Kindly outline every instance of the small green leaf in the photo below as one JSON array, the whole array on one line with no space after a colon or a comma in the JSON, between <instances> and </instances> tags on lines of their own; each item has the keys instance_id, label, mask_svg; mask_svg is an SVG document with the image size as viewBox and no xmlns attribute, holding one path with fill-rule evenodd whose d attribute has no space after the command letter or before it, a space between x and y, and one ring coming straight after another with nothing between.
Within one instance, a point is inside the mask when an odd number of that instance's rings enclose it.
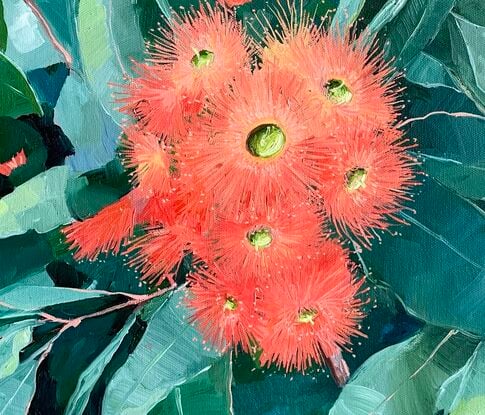
<instances>
[{"instance_id":1,"label":"small green leaf","mask_svg":"<svg viewBox=\"0 0 485 415\"><path fill-rule=\"evenodd\" d=\"M9 116L15 118L22 115L33 114L42 115L42 110L32 89L23 73L2 53L0 53L0 116Z\"/></svg>"},{"instance_id":2,"label":"small green leaf","mask_svg":"<svg viewBox=\"0 0 485 415\"><path fill-rule=\"evenodd\" d=\"M0 327L0 379L6 378L15 372L19 364L19 352L32 341L32 329L35 324L35 320L24 320Z\"/></svg>"},{"instance_id":3,"label":"small green leaf","mask_svg":"<svg viewBox=\"0 0 485 415\"><path fill-rule=\"evenodd\" d=\"M450 414L453 415L485 415L485 396L478 396L468 401L464 401L460 402L459 406Z\"/></svg>"},{"instance_id":4,"label":"small green leaf","mask_svg":"<svg viewBox=\"0 0 485 415\"><path fill-rule=\"evenodd\" d=\"M63 224L71 222L71 215L65 199L65 191L69 174L67 167L59 166L48 170L17 187L14 192L0 199L0 237L6 237L23 234L29 230L33 229L40 233L45 233Z\"/></svg>"},{"instance_id":5,"label":"small green leaf","mask_svg":"<svg viewBox=\"0 0 485 415\"><path fill-rule=\"evenodd\" d=\"M406 79L413 83L421 85L428 88L433 87L444 87L451 88L457 91L459 91L448 72L446 66L436 58L424 52L420 52L407 68L405 73Z\"/></svg>"},{"instance_id":6,"label":"small green leaf","mask_svg":"<svg viewBox=\"0 0 485 415\"><path fill-rule=\"evenodd\" d=\"M3 2L0 0L0 52L5 52L7 44L8 32L6 24L4 18Z\"/></svg>"},{"instance_id":7,"label":"small green leaf","mask_svg":"<svg viewBox=\"0 0 485 415\"><path fill-rule=\"evenodd\" d=\"M183 304L186 293L184 288L176 292L152 315L144 334L133 353L129 356L127 361L114 375L107 387L102 410L104 415L145 415L172 392L175 388L193 379L198 375L207 370L220 358L221 354L203 343L200 335L188 320L189 311Z\"/></svg>"}]
</instances>

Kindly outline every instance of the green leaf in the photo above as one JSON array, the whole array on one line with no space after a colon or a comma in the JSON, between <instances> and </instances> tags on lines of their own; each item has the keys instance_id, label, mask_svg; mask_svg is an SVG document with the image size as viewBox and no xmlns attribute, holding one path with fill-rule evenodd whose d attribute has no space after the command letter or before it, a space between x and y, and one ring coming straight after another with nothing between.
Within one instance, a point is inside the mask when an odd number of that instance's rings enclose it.
<instances>
[{"instance_id":1,"label":"green leaf","mask_svg":"<svg viewBox=\"0 0 485 415\"><path fill-rule=\"evenodd\" d=\"M159 415L200 414L202 407L204 415L225 415L233 413L232 405L231 386L232 373L231 352L229 352L208 370L203 372L190 381L182 385L177 387L169 394L167 398L150 411L148 415Z\"/></svg>"},{"instance_id":2,"label":"green leaf","mask_svg":"<svg viewBox=\"0 0 485 415\"><path fill-rule=\"evenodd\" d=\"M103 297L103 295L98 292L87 290L65 288L57 287L35 286L27 286L20 283L8 286L0 291L0 311L8 310L27 311L37 311L50 306L78 301L87 299Z\"/></svg>"},{"instance_id":3,"label":"green leaf","mask_svg":"<svg viewBox=\"0 0 485 415\"><path fill-rule=\"evenodd\" d=\"M384 48L388 58L396 58L396 66L401 67L406 67L411 60L431 42L438 32L442 23L450 12L454 4L455 0L414 0L400 1L390 0L384 7L381 12L376 15L369 26L371 33L375 33L379 30L379 38L384 42Z\"/></svg>"},{"instance_id":4,"label":"green leaf","mask_svg":"<svg viewBox=\"0 0 485 415\"><path fill-rule=\"evenodd\" d=\"M198 375L209 369L220 357L220 353L209 349L202 341L199 333L188 321L188 311L183 304L186 293L184 289L180 289L162 304L155 312L149 321L145 333L135 349L126 362L114 375L107 387L102 410L104 415L145 415L177 387L191 380Z\"/></svg>"},{"instance_id":5,"label":"green leaf","mask_svg":"<svg viewBox=\"0 0 485 415\"><path fill-rule=\"evenodd\" d=\"M484 381L485 377L485 345L482 341L477 347L472 355L461 369L443 383L440 389L435 411L443 410L446 414L461 415L472 414L481 415L485 414L485 385Z\"/></svg>"},{"instance_id":6,"label":"green leaf","mask_svg":"<svg viewBox=\"0 0 485 415\"><path fill-rule=\"evenodd\" d=\"M119 331L105 350L84 370L79 379L75 390L69 401L66 409L64 413L67 414L77 415L82 413L86 407L91 393L94 387L101 376L104 370L120 346L123 340L134 323L135 321L135 316L133 313L130 317L123 328Z\"/></svg>"},{"instance_id":7,"label":"green leaf","mask_svg":"<svg viewBox=\"0 0 485 415\"><path fill-rule=\"evenodd\" d=\"M5 52L7 44L8 32L6 24L4 18L3 2L0 0L0 50L1 52Z\"/></svg>"},{"instance_id":8,"label":"green leaf","mask_svg":"<svg viewBox=\"0 0 485 415\"><path fill-rule=\"evenodd\" d=\"M6 378L14 373L19 364L19 352L32 341L32 329L36 322L35 320L25 320L0 327L0 379Z\"/></svg>"},{"instance_id":9,"label":"green leaf","mask_svg":"<svg viewBox=\"0 0 485 415\"><path fill-rule=\"evenodd\" d=\"M115 106L110 83L122 84L124 76L130 74L131 59L142 60L144 51L144 41L139 27L137 23L137 17L132 2L128 1L90 0L80 0L77 18L77 29L82 67L93 93L97 96L105 110L117 121L121 121L122 115L113 109Z\"/></svg>"},{"instance_id":10,"label":"green leaf","mask_svg":"<svg viewBox=\"0 0 485 415\"><path fill-rule=\"evenodd\" d=\"M156 0L156 2L160 10L165 17L165 18L170 19L171 19L172 15L172 13L169 1L167 0Z\"/></svg>"},{"instance_id":11,"label":"green leaf","mask_svg":"<svg viewBox=\"0 0 485 415\"><path fill-rule=\"evenodd\" d=\"M472 353L478 341L463 335L437 328L430 327L424 329L420 334L402 343L390 347L370 357L355 374L350 381L344 388L339 398L330 412L330 415L367 415L371 413L377 415L416 414L432 414L438 389L443 382L464 364Z\"/></svg>"},{"instance_id":12,"label":"green leaf","mask_svg":"<svg viewBox=\"0 0 485 415\"><path fill-rule=\"evenodd\" d=\"M33 229L40 233L45 233L63 224L68 224L71 220L71 215L65 200L65 191L68 180L69 171L65 166L61 166L50 169L28 181L15 189L15 191L0 200L0 237L4 238L9 236L21 234Z\"/></svg>"},{"instance_id":13,"label":"green leaf","mask_svg":"<svg viewBox=\"0 0 485 415\"><path fill-rule=\"evenodd\" d=\"M24 74L2 53L0 53L0 116L9 116L14 118L28 114L35 114L42 115L42 110L31 87L28 82Z\"/></svg>"},{"instance_id":14,"label":"green leaf","mask_svg":"<svg viewBox=\"0 0 485 415\"><path fill-rule=\"evenodd\" d=\"M440 185L432 179L428 179L420 188L411 207L416 210L416 214L402 213L402 218L410 224L393 227L398 235L383 234L370 250L362 253L363 261L376 279L385 281L400 298L410 313L432 324L450 327L456 327L473 332L485 334L485 315L483 282L485 277L485 259L482 248L485 244L485 213L476 206Z\"/></svg>"}]
</instances>

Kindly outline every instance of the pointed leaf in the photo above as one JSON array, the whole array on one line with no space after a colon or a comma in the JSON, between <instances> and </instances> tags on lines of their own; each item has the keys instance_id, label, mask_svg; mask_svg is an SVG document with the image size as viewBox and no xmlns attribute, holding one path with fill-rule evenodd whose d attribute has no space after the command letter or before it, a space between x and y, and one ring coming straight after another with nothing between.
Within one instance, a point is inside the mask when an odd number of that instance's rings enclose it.
<instances>
[{"instance_id":1,"label":"pointed leaf","mask_svg":"<svg viewBox=\"0 0 485 415\"><path fill-rule=\"evenodd\" d=\"M14 118L27 114L37 114L42 115L42 110L31 87L30 87L24 74L2 53L0 53L0 116L8 116Z\"/></svg>"},{"instance_id":2,"label":"pointed leaf","mask_svg":"<svg viewBox=\"0 0 485 415\"><path fill-rule=\"evenodd\" d=\"M4 13L3 4L2 0L0 0L0 51L4 53L7 45L8 32L6 24L4 18Z\"/></svg>"},{"instance_id":3,"label":"pointed leaf","mask_svg":"<svg viewBox=\"0 0 485 415\"><path fill-rule=\"evenodd\" d=\"M15 372L19 364L19 352L32 341L32 329L35 324L35 320L24 320L0 327L0 379L6 378Z\"/></svg>"}]
</instances>

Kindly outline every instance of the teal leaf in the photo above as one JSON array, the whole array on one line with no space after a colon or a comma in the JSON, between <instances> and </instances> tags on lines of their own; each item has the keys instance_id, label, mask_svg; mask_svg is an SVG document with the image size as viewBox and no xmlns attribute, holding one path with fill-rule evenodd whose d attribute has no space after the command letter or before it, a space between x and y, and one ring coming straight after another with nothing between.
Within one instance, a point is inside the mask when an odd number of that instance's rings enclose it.
<instances>
[{"instance_id":1,"label":"teal leaf","mask_svg":"<svg viewBox=\"0 0 485 415\"><path fill-rule=\"evenodd\" d=\"M462 196L474 199L482 199L485 195L485 141L481 139L485 132L485 117L481 116L472 101L464 94L448 88L438 87L426 89L412 87L408 89L408 101L407 110L411 119L417 116L418 120L410 122L411 127L407 133L408 137L416 137L419 147L418 154L423 163L421 168L440 183ZM454 116L448 114L457 114L462 116Z\"/></svg>"},{"instance_id":2,"label":"teal leaf","mask_svg":"<svg viewBox=\"0 0 485 415\"><path fill-rule=\"evenodd\" d=\"M74 171L82 172L98 168L107 163L114 158L116 145L120 132L120 128L102 106L85 81L75 73L71 73L65 82L60 94L54 113L54 123L61 127L72 143L75 149L75 155L65 160Z\"/></svg>"},{"instance_id":3,"label":"teal leaf","mask_svg":"<svg viewBox=\"0 0 485 415\"><path fill-rule=\"evenodd\" d=\"M83 372L79 378L74 392L70 398L65 411L64 414L69 415L77 415L83 413L88 403L92 391L102 374L104 370L113 357L136 320L136 315L132 314L128 319L124 326L116 335L111 342L92 362Z\"/></svg>"},{"instance_id":4,"label":"teal leaf","mask_svg":"<svg viewBox=\"0 0 485 415\"><path fill-rule=\"evenodd\" d=\"M0 0L0 50L1 52L5 52L7 44L8 32L8 31L4 18L4 13L3 4L2 0Z\"/></svg>"},{"instance_id":5,"label":"teal leaf","mask_svg":"<svg viewBox=\"0 0 485 415\"><path fill-rule=\"evenodd\" d=\"M440 385L451 375L464 365L474 349L478 341L452 331L448 333L442 329L430 327L424 329L420 334L399 344L387 348L370 357L359 369L344 388L340 396L331 410L329 415L363 415L432 414Z\"/></svg>"},{"instance_id":6,"label":"teal leaf","mask_svg":"<svg viewBox=\"0 0 485 415\"><path fill-rule=\"evenodd\" d=\"M209 370L203 372L188 382L175 388L163 401L150 411L148 415L161 415L200 414L202 407L204 415L226 415L233 414L231 390L232 371L231 354L230 352L217 362L213 364Z\"/></svg>"},{"instance_id":7,"label":"teal leaf","mask_svg":"<svg viewBox=\"0 0 485 415\"><path fill-rule=\"evenodd\" d=\"M402 213L402 217L409 225L394 226L395 236L388 233L381 235L379 243L373 244L372 250L362 253L363 261L371 272L374 279L385 281L400 298L410 313L432 324L458 328L481 334L485 334L485 309L484 305L485 257L482 252L485 241L485 213L477 207L439 184L434 180L428 178L420 188L412 206L417 214Z\"/></svg>"},{"instance_id":8,"label":"teal leaf","mask_svg":"<svg viewBox=\"0 0 485 415\"><path fill-rule=\"evenodd\" d=\"M4 238L14 235L19 235L33 229L40 233L45 233L63 224L71 222L71 215L65 200L65 193L69 172L65 166L60 166L48 170L16 188L14 192L0 199L0 237Z\"/></svg>"},{"instance_id":9,"label":"teal leaf","mask_svg":"<svg viewBox=\"0 0 485 415\"><path fill-rule=\"evenodd\" d=\"M428 88L437 87L444 87L451 88L459 92L445 65L434 57L424 52L420 52L416 57L409 65L406 69L405 75L407 80L416 84L418 84Z\"/></svg>"},{"instance_id":10,"label":"teal leaf","mask_svg":"<svg viewBox=\"0 0 485 415\"><path fill-rule=\"evenodd\" d=\"M0 311L7 311L11 310L24 311L38 311L49 306L73 302L82 300L102 297L103 295L95 291L57 287L39 286L29 286L19 283L8 286L0 291Z\"/></svg>"},{"instance_id":11,"label":"teal leaf","mask_svg":"<svg viewBox=\"0 0 485 415\"><path fill-rule=\"evenodd\" d=\"M485 41L485 27L473 23L469 21L457 14L452 13L447 21L450 36L451 56L450 70L460 82L463 90L467 92L480 106L483 112L485 112L485 53L482 46Z\"/></svg>"},{"instance_id":12,"label":"teal leaf","mask_svg":"<svg viewBox=\"0 0 485 415\"><path fill-rule=\"evenodd\" d=\"M13 118L28 114L35 114L42 115L42 110L32 89L23 73L2 53L0 53L0 116L9 116Z\"/></svg>"},{"instance_id":13,"label":"teal leaf","mask_svg":"<svg viewBox=\"0 0 485 415\"><path fill-rule=\"evenodd\" d=\"M81 61L84 73L93 93L96 95L106 112L112 116L117 122L121 121L122 115L113 109L115 105L110 83L122 84L124 76L130 75L131 59L142 60L144 51L144 41L132 2L123 1L95 0L80 0L78 14L76 19Z\"/></svg>"},{"instance_id":14,"label":"teal leaf","mask_svg":"<svg viewBox=\"0 0 485 415\"><path fill-rule=\"evenodd\" d=\"M185 289L180 289L164 301L149 319L147 328L142 338L134 351L128 358L126 362L115 374L107 386L102 409L104 415L145 415L177 387L191 380L198 375L208 370L220 357L220 353L210 349L203 343L200 335L188 320L189 312L183 303L186 293Z\"/></svg>"},{"instance_id":15,"label":"teal leaf","mask_svg":"<svg viewBox=\"0 0 485 415\"><path fill-rule=\"evenodd\" d=\"M38 361L33 359L20 364L20 365L14 374L4 379L0 380L0 415L25 415L27 412L32 398L35 392L36 384L36 373L38 366Z\"/></svg>"},{"instance_id":16,"label":"teal leaf","mask_svg":"<svg viewBox=\"0 0 485 415\"><path fill-rule=\"evenodd\" d=\"M340 0L332 21L332 27L340 32L348 29L357 19L365 3L365 0Z\"/></svg>"},{"instance_id":17,"label":"teal leaf","mask_svg":"<svg viewBox=\"0 0 485 415\"><path fill-rule=\"evenodd\" d=\"M446 413L451 413L455 415L475 414L480 415L484 414L485 406L485 384L483 380L485 379L485 344L481 341L467 362L461 369L446 380L440 388L435 410L436 412L442 410Z\"/></svg>"},{"instance_id":18,"label":"teal leaf","mask_svg":"<svg viewBox=\"0 0 485 415\"><path fill-rule=\"evenodd\" d=\"M22 349L32 342L32 329L35 324L35 320L25 320L0 327L0 380L13 374L19 365L19 354Z\"/></svg>"},{"instance_id":19,"label":"teal leaf","mask_svg":"<svg viewBox=\"0 0 485 415\"><path fill-rule=\"evenodd\" d=\"M6 55L20 67L25 72L38 68L46 67L64 61L63 57L53 45L41 23L24 0L8 0L4 2L4 17L9 33L6 50ZM58 10L58 0L55 5L51 4L49 8ZM45 3L36 1L35 3Z\"/></svg>"},{"instance_id":20,"label":"teal leaf","mask_svg":"<svg viewBox=\"0 0 485 415\"><path fill-rule=\"evenodd\" d=\"M402 68L407 66L410 61L431 42L438 32L443 21L444 21L454 5L455 0L412 0L402 1L390 0L384 7L381 12L376 15L369 26L371 33L379 32L379 37L384 44L384 47L387 57L396 59L395 65Z\"/></svg>"}]
</instances>

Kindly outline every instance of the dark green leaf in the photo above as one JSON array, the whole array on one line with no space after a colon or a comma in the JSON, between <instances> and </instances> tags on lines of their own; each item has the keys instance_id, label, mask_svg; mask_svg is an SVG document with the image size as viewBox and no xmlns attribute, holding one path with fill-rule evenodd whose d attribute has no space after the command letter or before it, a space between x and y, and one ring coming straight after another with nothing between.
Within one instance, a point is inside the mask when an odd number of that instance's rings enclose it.
<instances>
[{"instance_id":1,"label":"dark green leaf","mask_svg":"<svg viewBox=\"0 0 485 415\"><path fill-rule=\"evenodd\" d=\"M0 0L0 52L5 52L7 44L8 32L6 24L4 18L3 2Z\"/></svg>"},{"instance_id":2,"label":"dark green leaf","mask_svg":"<svg viewBox=\"0 0 485 415\"><path fill-rule=\"evenodd\" d=\"M395 237L387 233L382 236L382 241L374 244L371 251L366 251L362 254L365 263L375 278L386 281L402 300L409 312L430 323L442 326L456 327L473 332L485 334L484 284L485 278L485 258L482 247L485 243L485 213L471 203L429 179L420 188L412 207L416 210L416 214L401 214L409 224L393 228L400 234Z\"/></svg>"},{"instance_id":3,"label":"dark green leaf","mask_svg":"<svg viewBox=\"0 0 485 415\"><path fill-rule=\"evenodd\" d=\"M24 74L2 53L0 53L0 116L9 116L15 118L22 115L35 113L36 114L42 115L42 110L31 87L30 87Z\"/></svg>"}]
</instances>

